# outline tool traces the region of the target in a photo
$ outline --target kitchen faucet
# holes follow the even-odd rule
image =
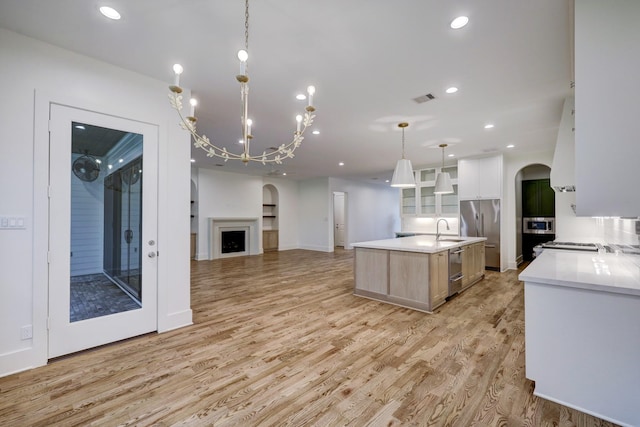
[[[439,218],[436,225],[436,240],[437,242],[440,238],[439,226],[440,222],[440,221],[444,221],[446,225],[446,229],[449,230],[450,230],[450,228],[448,222],[445,218]]]

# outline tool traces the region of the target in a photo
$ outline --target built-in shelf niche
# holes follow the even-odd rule
[[[279,243],[278,228],[278,192],[276,187],[270,184],[268,184],[263,186],[263,212],[262,216],[263,234],[263,251],[277,251]]]

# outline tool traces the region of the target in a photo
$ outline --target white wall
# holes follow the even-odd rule
[[[271,184],[278,190],[278,204],[277,208],[279,237],[279,250],[303,249],[327,252],[333,252],[333,224],[332,191],[341,191],[347,193],[347,223],[346,248],[354,242],[394,237],[394,231],[399,230],[399,218],[397,190],[382,186],[357,181],[331,178],[324,178],[296,181],[271,177],[259,177],[201,168],[197,170],[198,202],[198,247],[196,259],[209,259],[210,251],[208,239],[209,227],[208,219],[212,217],[251,217],[262,218],[263,185]]]
[[[516,246],[518,230],[522,220],[518,221],[517,204],[522,202],[516,197],[516,186],[517,176],[521,169],[530,165],[537,164],[545,165],[551,167],[554,151],[545,151],[534,153],[509,153],[504,156],[503,193],[501,243],[501,265],[507,269],[517,269],[517,253]]]
[[[550,179],[550,168],[546,166],[542,165],[532,165],[526,167],[523,171],[522,180],[529,180]]]
[[[578,241],[592,241],[599,242],[604,240],[604,229],[598,226],[596,220],[590,217],[577,217],[572,206],[576,204],[576,192],[565,192],[567,193],[556,192],[555,197],[556,221],[555,225],[556,231],[556,240],[573,242]]]
[[[299,182],[298,191],[299,221],[299,247],[302,249],[330,252],[334,250],[333,245],[332,202],[332,193],[329,187],[329,178],[319,178]]]
[[[298,249],[298,183],[295,181],[271,177],[253,176],[194,167],[192,180],[197,183],[197,212],[195,221],[197,221],[197,247],[196,260],[203,260],[210,259],[209,225],[210,217],[243,218],[255,218],[262,219],[263,185],[272,184],[278,191],[277,221],[279,232],[279,250]],[[262,234],[260,229],[260,249]]]
[[[3,95],[8,101],[0,104],[0,117],[4,118],[0,132],[0,215],[20,216],[26,218],[26,230],[0,230],[0,375],[45,364],[47,360],[47,345],[46,314],[48,310],[47,287],[47,209],[48,161],[45,157],[48,149],[48,102],[52,101],[154,124],[159,128],[159,174],[158,247],[161,255],[158,259],[158,331],[164,331],[191,323],[189,271],[189,137],[176,126],[175,113],[169,106],[165,83],[4,30],[0,28],[0,79],[3,83]],[[33,325],[33,339],[20,340],[20,328],[26,325]]]
[[[366,182],[333,178],[329,178],[329,193],[342,192],[346,193],[345,202],[345,222],[346,226],[345,249],[352,249],[352,243],[381,239],[394,238],[394,233],[400,229],[399,200],[398,189],[378,184],[370,184]],[[333,215],[330,215],[329,227],[330,245],[334,247],[333,236]],[[332,214],[333,208],[331,204],[330,209]]]
[[[198,238],[196,260],[210,259],[212,254],[209,239],[210,218],[214,217],[223,218],[253,218],[262,219],[262,199],[263,195],[262,188],[262,178],[258,177],[234,173],[223,172],[202,168],[198,168]],[[261,239],[263,235],[259,229],[259,248],[262,247]]]

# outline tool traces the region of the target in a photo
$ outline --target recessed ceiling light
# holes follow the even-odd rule
[[[197,161],[194,159],[190,159],[191,162],[194,163]]]
[[[494,128],[494,125],[492,124],[487,124],[483,127],[486,129],[489,129]]]
[[[507,148],[513,148],[516,146],[514,144],[511,144],[507,145]]]
[[[124,161],[123,157],[122,159],[121,157],[118,161],[119,163],[123,163]]]
[[[85,130],[85,126],[81,125],[76,125],[75,128],[81,130]]]
[[[114,9],[110,7],[106,6],[103,6],[99,8],[100,12],[106,17],[113,20],[119,20],[121,17],[120,13]]]
[[[239,139],[238,143],[239,141],[239,144],[243,144],[244,143],[243,139]]]
[[[95,160],[97,164],[101,164],[103,162],[99,159],[97,159]]]
[[[112,169],[113,167],[113,165],[109,164],[108,167],[108,169]]]
[[[457,87],[450,87],[446,89],[446,93],[451,94],[455,93],[459,90],[458,89]]]
[[[448,157],[453,157],[456,155],[454,154],[448,154]]]
[[[282,175],[285,176],[288,174],[285,172],[283,172]]]
[[[318,130],[314,130],[313,129],[312,134],[317,135],[321,134],[320,133],[320,131]]]
[[[304,100],[306,99],[306,95],[302,93],[298,94],[296,96],[297,101],[298,100]]]
[[[391,181],[387,179],[386,181],[385,179],[385,183],[389,183]]]
[[[344,162],[339,162],[339,166],[344,166]]]
[[[459,16],[452,21],[450,25],[452,29],[459,29],[467,25],[469,18],[465,16]]]

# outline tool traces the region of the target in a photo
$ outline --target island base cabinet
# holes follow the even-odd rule
[[[355,293],[364,296],[369,296],[374,297],[378,295],[387,295],[389,291],[388,284],[389,251],[385,250],[364,248],[355,248],[355,263],[354,267],[355,281]]]
[[[431,312],[446,301],[449,293],[449,248],[444,248],[436,252],[429,252],[369,247],[364,246],[355,246],[354,267],[354,294],[376,300],[426,312]],[[471,269],[470,277],[472,281],[468,286],[481,279],[484,273],[484,243],[476,240],[474,244],[460,245],[469,251],[471,262],[463,260],[463,268]],[[400,239],[394,239],[390,246],[395,247]]]
[[[389,257],[389,294],[390,300],[402,304],[410,305],[428,311],[430,310],[429,297],[429,255],[419,253],[409,252],[391,251]]]
[[[483,242],[465,246],[465,250],[462,255],[462,274],[463,272],[462,286],[463,290],[476,283],[484,277],[485,263],[485,247]]]
[[[628,295],[529,282],[525,282],[525,340],[526,378],[535,381],[535,395],[621,425],[640,426],[640,412],[638,408],[640,393],[640,370],[637,365],[640,360],[640,335],[637,330],[640,323],[640,296]]]
[[[430,255],[430,271],[431,311],[445,302],[448,295],[449,285],[448,256],[448,252],[442,252]]]

